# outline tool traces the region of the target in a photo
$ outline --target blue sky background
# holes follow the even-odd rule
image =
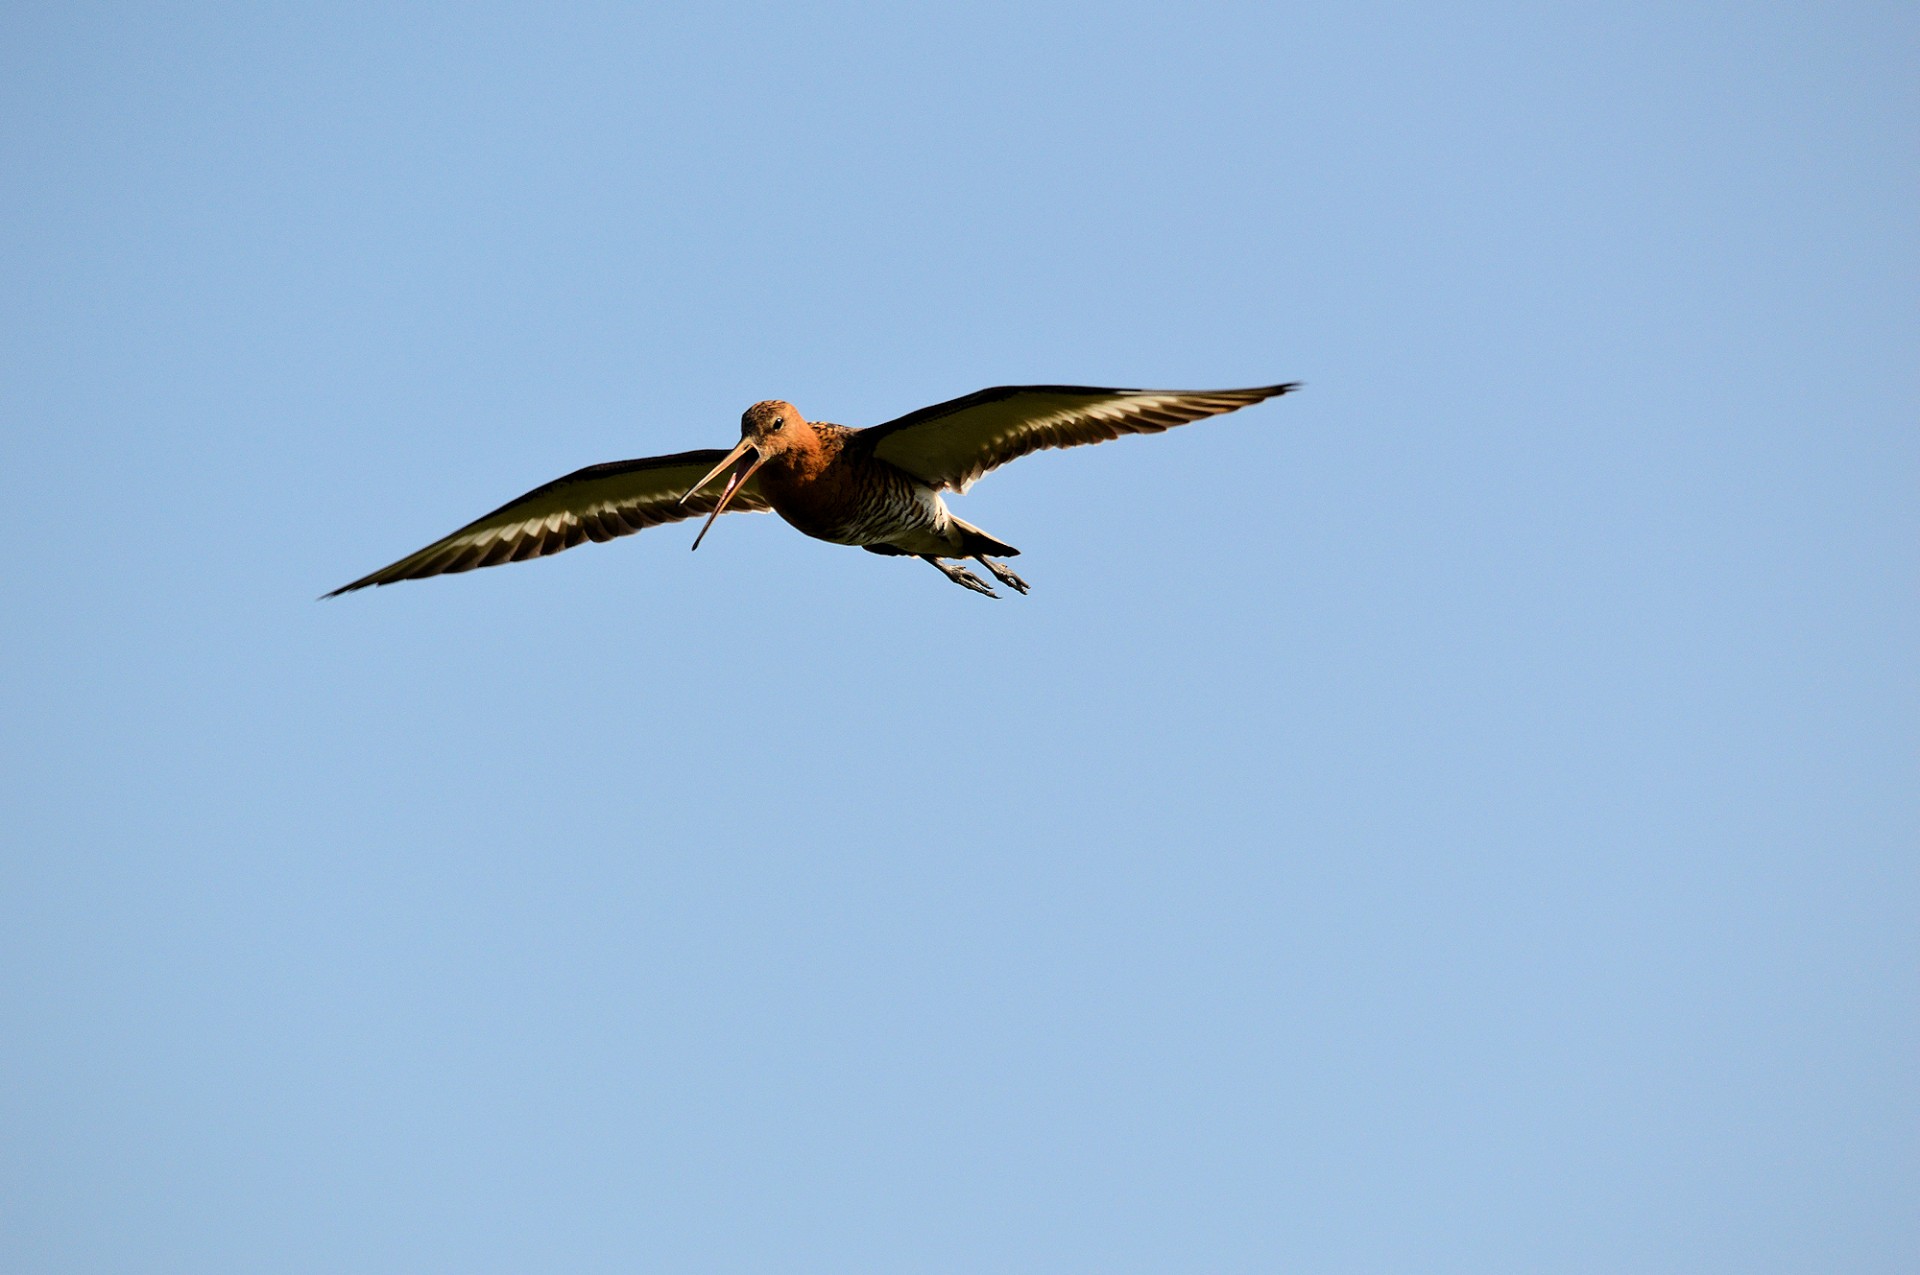
[[[1920,1268],[1917,604],[1916,36],[1910,5],[972,6],[8,6],[0,17],[0,469],[13,502],[0,617],[0,1264],[10,1271],[1909,1271]],[[743,407],[768,396],[855,426],[998,382],[1228,387],[1300,378],[1301,395],[1168,435],[1021,461],[955,505],[1020,548],[1032,596],[988,603],[924,568],[807,540],[770,518],[726,519],[696,556],[684,525],[534,563],[315,603],[314,597],[579,464],[732,442]]]

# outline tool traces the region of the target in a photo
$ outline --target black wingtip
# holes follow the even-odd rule
[[[354,591],[380,583],[380,582],[368,577],[350,583],[318,596],[315,601],[324,601]]]
[[[1291,381],[1272,385],[1247,387],[1241,389],[1214,391],[1210,392],[1225,395],[1245,396],[1243,406],[1247,406],[1296,391],[1303,387],[1304,381]],[[1210,391],[1190,391],[1197,394],[1207,393]],[[1149,393],[1154,391],[1139,391],[1143,393]]]

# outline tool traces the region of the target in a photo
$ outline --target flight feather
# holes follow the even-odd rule
[[[919,410],[857,433],[856,444],[882,460],[935,487],[963,491],[985,472],[1034,451],[1097,443],[1133,433],[1152,433],[1254,404],[1298,388],[1298,382],[1246,389],[1179,391],[1041,385],[994,387]]]
[[[574,472],[536,488],[409,556],[329,593],[327,598],[365,587],[458,572],[549,555],[588,541],[605,541],[653,526],[709,514],[720,496],[717,485],[681,503],[686,491],[727,454],[714,448],[670,455],[594,465]],[[751,479],[728,506],[728,512],[767,512],[771,507]]]

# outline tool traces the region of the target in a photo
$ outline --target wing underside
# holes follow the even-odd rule
[[[1034,451],[1092,444],[1134,433],[1151,433],[1240,408],[1298,389],[1298,382],[1245,389],[1186,391],[1123,389],[1071,386],[1000,386],[932,406],[860,432],[859,441],[877,457],[933,485],[963,491],[985,472]]]
[[[727,454],[715,448],[667,456],[594,465],[542,485],[401,560],[324,595],[330,597],[366,587],[459,572],[550,555],[588,541],[606,541],[654,526],[709,514],[719,499],[721,487],[717,482],[682,504],[681,497]],[[766,512],[770,507],[752,479],[729,503],[728,512]]]

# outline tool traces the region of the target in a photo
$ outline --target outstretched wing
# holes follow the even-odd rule
[[[601,464],[581,469],[541,486],[401,560],[324,595],[329,597],[370,586],[469,570],[553,554],[589,540],[604,541],[652,526],[709,514],[724,488],[718,481],[682,504],[681,497],[727,455],[719,449],[706,449],[659,457]],[[755,480],[750,480],[728,505],[728,512],[764,512],[770,509]]]
[[[985,472],[1034,451],[1096,443],[1132,433],[1150,433],[1247,406],[1298,388],[1298,382],[1256,388],[1203,391],[1140,390],[1069,386],[999,386],[925,408],[857,433],[856,442],[881,459],[934,486],[963,491]]]

